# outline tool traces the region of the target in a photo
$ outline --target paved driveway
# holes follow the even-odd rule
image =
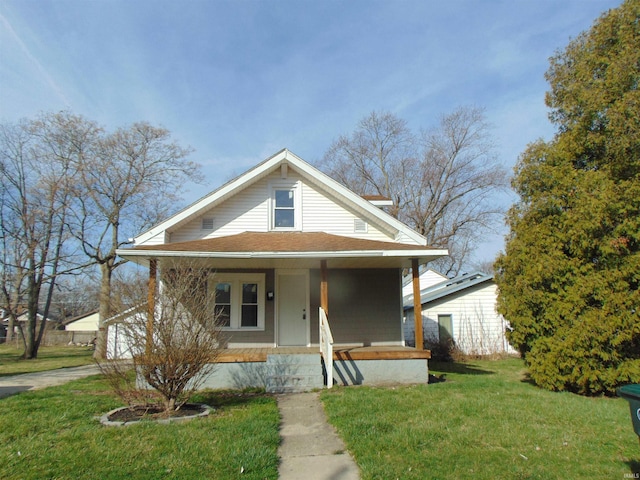
[[[101,373],[96,365],[88,365],[86,366],[65,368],[34,373],[0,377],[0,399],[23,391],[34,390],[62,384],[77,379]]]

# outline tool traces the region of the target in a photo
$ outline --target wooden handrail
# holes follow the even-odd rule
[[[327,375],[327,388],[332,388],[333,384],[333,344],[334,342],[326,313],[322,307],[319,307],[319,335],[320,351],[325,363],[325,367]]]

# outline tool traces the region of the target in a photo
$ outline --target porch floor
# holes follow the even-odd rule
[[[338,347],[334,347],[333,359],[336,361],[343,360],[388,360],[411,359],[431,359],[431,352],[428,350],[416,350],[415,348],[398,346],[370,346],[366,347],[356,346],[351,347],[347,346],[342,346]],[[223,363],[266,362],[267,355],[280,354],[320,354],[319,347],[315,346],[313,347],[285,347],[263,348],[232,348],[223,350],[216,361]]]

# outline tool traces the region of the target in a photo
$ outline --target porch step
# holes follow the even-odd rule
[[[266,391],[270,393],[295,393],[309,391],[324,387],[324,378],[322,372],[322,367],[320,353],[315,354],[271,354],[267,356],[267,368]]]

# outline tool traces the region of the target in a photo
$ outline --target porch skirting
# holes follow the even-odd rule
[[[218,360],[214,373],[207,379],[201,388],[226,389],[263,388],[273,392],[273,379],[288,377],[295,379],[300,387],[296,391],[310,390],[323,386],[316,380],[320,374],[326,380],[325,370],[317,348],[287,347],[288,348],[246,349],[230,349],[222,353]],[[366,347],[344,348],[338,347],[334,353],[334,385],[382,385],[428,383],[428,361],[431,352],[402,347]],[[299,363],[287,363],[277,360],[284,357],[299,358],[307,357],[313,360]]]

